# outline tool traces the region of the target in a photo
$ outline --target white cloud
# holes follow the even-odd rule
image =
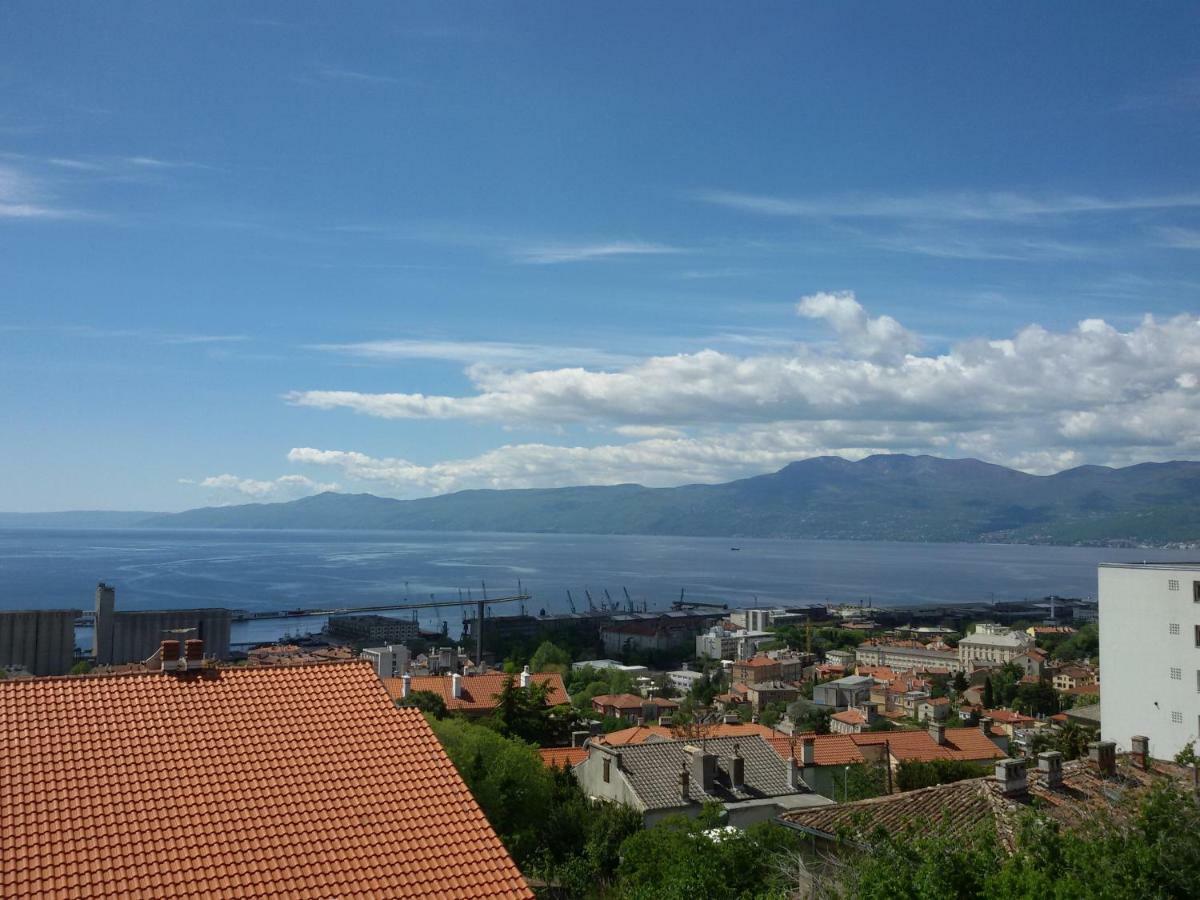
[[[514,248],[511,255],[515,261],[533,264],[553,264],[594,261],[618,257],[673,254],[686,253],[687,249],[663,244],[638,241],[611,241],[599,243],[548,243]]]
[[[1162,243],[1166,246],[1181,249],[1200,249],[1200,230],[1177,227],[1163,227],[1158,230]]]
[[[303,475],[287,475],[271,480],[259,480],[241,477],[230,474],[223,474],[204,478],[198,481],[187,479],[180,479],[180,483],[196,485],[241,500],[270,501],[288,500],[323,492],[338,490],[339,486],[335,483],[319,483]]]
[[[849,456],[886,451],[973,455],[1039,472],[1077,463],[1184,457],[1200,454],[1200,318],[1187,314],[1160,321],[1148,316],[1125,332],[1100,319],[1087,319],[1062,332],[1031,324],[1006,338],[965,340],[939,353],[922,353],[917,336],[888,316],[871,317],[851,293],[820,293],[801,299],[798,312],[827,323],[837,335],[837,344],[803,343],[791,351],[738,356],[713,350],[647,358],[607,372],[580,366],[522,371],[476,366],[466,370],[475,390],[463,396],[323,390],[292,392],[288,402],[321,409],[345,409],[385,419],[432,418],[560,427],[575,423],[609,429],[633,442],[595,447],[558,447],[545,444],[514,444],[472,459],[420,465],[401,459],[293,457],[297,461],[344,465],[349,476],[434,491],[465,485],[604,483],[611,480],[664,483],[725,478],[767,469],[791,459],[826,452]]]
[[[46,198],[46,192],[39,180],[24,171],[13,166],[0,164],[0,218],[38,220],[90,218],[89,214],[82,211],[57,206]]]
[[[698,191],[692,196],[704,202],[744,212],[784,217],[891,219],[964,221],[1017,221],[1055,216],[1151,210],[1192,209],[1200,207],[1200,192],[1114,198],[1085,195],[1059,195],[1037,196],[1012,192],[937,192],[895,196],[855,194],[807,198],[793,198],[719,190]]]
[[[889,315],[871,318],[850,291],[824,292],[803,297],[797,306],[799,316],[827,321],[837,334],[841,343],[849,352],[858,354],[865,359],[884,362],[898,362],[908,353],[917,351],[921,344],[920,339]]]
[[[584,365],[607,367],[628,364],[633,361],[630,356],[589,348],[558,345],[521,343],[494,341],[462,341],[427,339],[387,339],[352,343],[311,345],[311,349],[379,360],[433,359],[457,362],[467,365],[483,364],[496,366],[521,367],[558,364],[570,362]]]

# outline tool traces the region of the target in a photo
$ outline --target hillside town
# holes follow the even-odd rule
[[[1039,850],[1026,844],[1027,823],[1043,820],[1074,840],[1091,840],[1098,822],[1131,840],[1144,804],[1176,802],[1195,818],[1197,706],[1187,690],[1170,695],[1135,670],[1159,668],[1190,647],[1200,567],[1101,566],[1099,620],[1055,598],[1051,617],[885,624],[915,611],[803,606],[612,615],[598,621],[588,656],[584,628],[547,617],[543,634],[525,622],[480,655],[384,616],[335,628],[321,640],[261,646],[222,661],[196,632],[168,628],[145,661],[115,663],[104,643],[69,676],[41,676],[14,666],[0,684],[0,722],[6,743],[6,847],[0,871],[6,895],[88,894],[116,873],[138,892],[156,893],[181,883],[275,895],[319,884],[322,891],[458,896],[626,897],[648,895],[639,885],[682,896],[683,868],[705,846],[705,896],[858,896],[884,856],[942,841],[992,853],[1000,868]],[[192,833],[173,814],[192,803],[228,809],[225,830]],[[1152,659],[1137,660],[1129,618],[1135,609],[1142,628],[1162,635]],[[325,847],[319,865],[281,868],[293,852],[284,838]],[[270,853],[239,851],[224,834],[274,836]],[[155,848],[166,833],[192,848],[163,857]],[[235,799],[250,796],[276,811],[264,820]],[[113,587],[101,584],[96,599],[101,615],[112,605]],[[120,811],[137,809],[136,824],[106,825]],[[74,798],[70,807],[45,802],[60,793]],[[369,647],[376,635],[408,639]],[[1164,690],[1182,667],[1168,665]],[[8,657],[17,642],[8,628]]]

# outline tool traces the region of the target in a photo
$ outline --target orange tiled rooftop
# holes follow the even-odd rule
[[[530,898],[532,893],[418,710],[396,708],[367,662],[349,662],[287,667],[209,669],[183,675],[161,673],[0,681],[0,897],[342,897],[361,896]]]
[[[496,707],[498,696],[503,689],[506,680],[510,678],[519,686],[521,676],[504,673],[488,673],[461,676],[460,698],[453,697],[452,684],[452,675],[414,676],[410,678],[410,690],[432,692],[442,697],[449,712],[477,713],[490,711]],[[561,675],[554,673],[543,673],[530,676],[535,684],[548,684],[547,703],[552,706],[565,705],[571,702]],[[384,684],[389,694],[395,699],[402,697],[402,678],[385,678]]]

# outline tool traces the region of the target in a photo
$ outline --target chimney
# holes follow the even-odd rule
[[[688,770],[685,766],[679,773],[680,799],[686,802],[690,801],[690,778]]]
[[[790,789],[795,790],[799,790],[804,788],[805,784],[801,776],[800,764],[794,756],[792,756],[784,760],[785,768],[786,781]]]
[[[735,741],[733,748],[733,752],[732,756],[729,760],[729,771],[731,786],[732,790],[740,790],[744,788],[745,782],[744,774],[745,770],[745,761],[740,752],[740,745]]]
[[[1142,735],[1136,735],[1131,738],[1131,750],[1130,755],[1135,765],[1145,770],[1149,770],[1151,766],[1151,761],[1149,749],[1149,738]]]
[[[525,665],[520,675],[520,679],[519,683],[521,688],[528,688],[531,681],[531,673],[528,665]]]
[[[989,717],[981,717],[978,722],[978,726],[981,732],[986,736],[991,737],[991,728],[993,724],[993,720]]]
[[[454,699],[461,699],[462,693],[462,676],[456,672],[451,675],[451,694]]]
[[[801,754],[800,762],[803,767],[811,767],[815,765],[815,739],[811,737],[805,737],[800,740]]]
[[[664,715],[659,717],[658,724],[663,727],[672,727],[673,723],[673,717],[670,715]]]
[[[944,724],[935,723],[928,726],[928,734],[935,744],[939,746],[944,746],[946,742],[946,728]]]
[[[204,660],[204,641],[199,639],[190,639],[185,641],[184,645],[185,649],[185,659],[186,669],[190,671],[202,667]]]
[[[1038,754],[1038,771],[1046,787],[1053,788],[1059,787],[1062,782],[1062,768],[1063,758],[1061,753],[1057,751],[1046,751]]]
[[[159,658],[162,672],[175,671],[180,668],[180,642],[177,640],[163,640],[160,645]]]
[[[1116,764],[1116,747],[1113,741],[1097,741],[1088,744],[1088,757],[1090,762],[1102,775],[1111,776],[1115,774]]]
[[[995,779],[1001,785],[1004,796],[1009,797],[1025,794],[1027,790],[1027,772],[1023,761],[1009,758],[997,760],[995,767]]]
[[[701,748],[690,745],[684,748],[691,754],[690,775],[697,788],[706,794],[711,792],[715,778],[717,766],[717,758],[715,754],[709,753]]]
[[[571,731],[571,747],[583,747],[591,736],[590,732],[585,730]]]
[[[411,677],[408,673],[404,673],[401,679],[401,699],[408,699],[411,689]]]

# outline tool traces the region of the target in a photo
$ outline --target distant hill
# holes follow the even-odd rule
[[[818,457],[790,464],[777,472],[722,484],[656,488],[627,485],[518,490],[474,490],[415,500],[391,500],[370,495],[326,493],[291,502],[206,508],[147,518],[137,523],[148,527],[389,529],[808,538],[948,542],[955,541],[1166,544],[1200,542],[1200,462],[1147,463],[1119,469],[1087,465],[1048,476],[1036,476],[973,459],[944,459],[928,456],[878,455],[854,462],[835,457]]]
[[[42,513],[8,513],[0,512],[0,529],[42,528],[61,529],[75,529],[136,527],[149,518],[162,515],[161,513],[144,511],[66,511]]]

